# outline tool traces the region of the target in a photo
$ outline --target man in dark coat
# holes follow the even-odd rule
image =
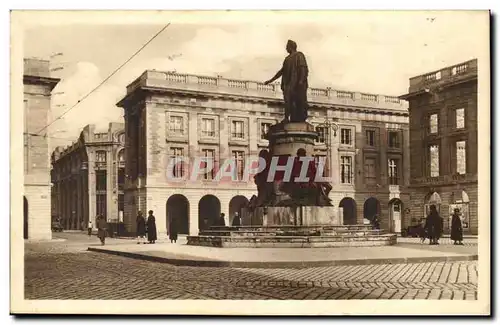
[[[146,222],[144,217],[143,216],[142,211],[138,211],[138,214],[136,220],[136,228],[137,244],[144,243],[145,243],[146,229]]]
[[[283,92],[285,107],[285,121],[296,122],[305,122],[308,116],[307,110],[308,108],[307,100],[308,78],[308,68],[305,56],[302,52],[297,51],[297,43],[289,39],[286,45],[286,50],[289,54],[284,60],[282,67],[276,74],[274,77],[264,83],[266,85],[282,77],[281,88]]]
[[[150,244],[154,244],[157,239],[157,233],[155,219],[154,215],[152,210],[149,210],[148,213],[149,215],[147,221],[147,226],[148,240]]]
[[[435,205],[431,205],[430,208],[430,212],[428,216],[427,217],[425,227],[427,234],[430,240],[430,245],[438,245],[439,243],[438,241],[441,235],[442,229],[442,219],[439,215],[437,211],[437,209]]]
[[[454,241],[454,245],[463,245],[463,232],[462,221],[460,217],[461,213],[460,214],[460,209],[456,208],[455,208],[452,216],[451,227],[451,234],[450,239]]]
[[[168,232],[169,234],[169,238],[171,242],[172,243],[176,243],[176,241],[178,238],[178,234],[177,219],[178,218],[174,217],[170,219]]]
[[[234,215],[232,222],[232,226],[240,226],[241,224],[241,220],[238,212],[235,212]]]
[[[107,224],[106,220],[103,215],[98,215],[96,219],[96,224],[98,231],[97,235],[101,242],[101,245],[105,245],[105,240],[107,229]]]
[[[225,223],[225,214],[223,213],[221,213],[217,224],[219,226],[223,226],[227,225]]]

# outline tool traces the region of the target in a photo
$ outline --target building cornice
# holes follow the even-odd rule
[[[41,85],[48,86],[51,91],[60,81],[60,78],[55,78],[38,76],[30,75],[24,75],[23,78],[23,82],[24,84],[28,84]]]

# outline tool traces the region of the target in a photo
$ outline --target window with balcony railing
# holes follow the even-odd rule
[[[350,156],[342,156],[341,159],[341,183],[344,184],[351,184],[353,183],[352,162],[352,157]]]
[[[184,149],[182,148],[171,148],[170,151],[170,158],[173,159],[173,177],[177,178],[181,178],[184,177],[184,164],[182,159],[184,156]]]
[[[344,145],[351,145],[353,144],[352,131],[350,128],[341,128],[341,144]]]
[[[326,143],[327,137],[327,128],[325,127],[316,127],[316,131],[318,135],[316,142],[322,144]]]
[[[232,138],[243,139],[244,139],[244,122],[242,121],[232,121],[231,126],[231,134]]]
[[[438,132],[438,114],[431,114],[429,117],[429,132],[432,134],[437,134]]]
[[[376,159],[374,158],[365,158],[364,167],[365,184],[368,185],[376,185],[377,181],[376,166]]]
[[[170,116],[169,126],[169,130],[171,134],[178,135],[183,135],[184,133],[184,120],[182,116]]]
[[[270,128],[272,124],[268,122],[263,122],[262,124],[261,122],[261,126],[260,130],[261,130],[260,134],[260,138],[261,140],[265,140],[265,137],[267,133],[268,133]]]
[[[456,173],[460,175],[462,175],[466,174],[466,141],[461,140],[463,141],[457,141],[455,146],[456,148]]]
[[[215,137],[216,132],[215,129],[215,119],[213,118],[202,118],[201,125],[202,123],[202,136],[207,137]]]
[[[105,151],[97,151],[96,153],[96,157],[95,161],[98,163],[105,163],[107,160],[107,152]]]
[[[388,168],[389,184],[392,185],[399,185],[399,173],[398,169],[399,161],[396,159],[389,159],[388,162]]]
[[[390,131],[388,134],[388,144],[389,148],[400,148],[400,132],[396,131]]]
[[[244,152],[242,151],[233,151],[233,157],[235,164],[236,181],[237,180],[243,180],[244,172],[244,167],[245,169],[244,162]]]
[[[215,150],[213,149],[202,149],[202,159],[201,168],[203,169],[207,168],[209,169],[204,175],[204,179],[207,180],[213,180],[215,176]]]
[[[429,158],[430,172],[429,176],[432,177],[439,177],[440,172],[439,167],[440,161],[439,146],[437,145],[433,145],[429,146]]]

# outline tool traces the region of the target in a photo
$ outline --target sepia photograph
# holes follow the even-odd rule
[[[452,11],[41,11],[15,10],[11,12],[10,201],[11,313],[112,314],[326,315],[409,314],[490,314],[490,11]]]

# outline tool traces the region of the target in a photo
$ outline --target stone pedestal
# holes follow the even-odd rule
[[[269,141],[269,150],[272,156],[277,156],[288,155],[295,156],[298,149],[302,148],[306,150],[306,155],[312,155],[314,152],[315,139],[317,138],[317,133],[315,130],[314,126],[306,122],[299,122],[295,123],[281,123],[271,126],[266,137]]]
[[[245,209],[242,212],[242,225],[245,226],[305,226],[328,225],[336,226],[337,225],[342,225],[342,221],[339,215],[337,207],[330,206],[320,207],[318,206],[304,206],[300,207],[259,207],[252,211]]]

